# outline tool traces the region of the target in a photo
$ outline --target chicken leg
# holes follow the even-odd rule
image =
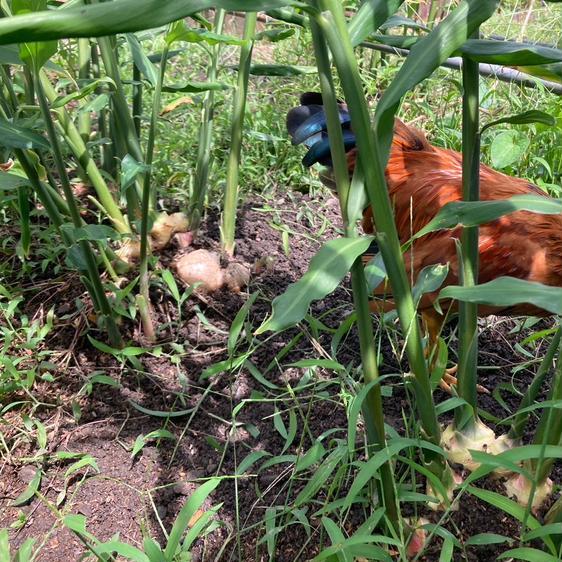
[[[428,335],[428,340],[426,352],[430,358],[433,354],[432,361],[432,366],[436,360],[436,357],[438,349],[439,337],[446,319],[443,315],[439,313],[433,308],[423,310],[421,314],[424,325]],[[446,368],[439,384],[442,390],[453,395],[452,388],[458,384],[457,378],[455,376],[458,370],[458,365],[454,364],[451,368]],[[488,389],[481,385],[477,385],[477,392],[490,394]]]

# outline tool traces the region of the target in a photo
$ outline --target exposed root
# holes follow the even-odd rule
[[[469,450],[474,450],[488,452],[493,452],[495,447],[496,437],[494,431],[479,420],[474,425],[471,430],[460,432],[451,424],[444,431],[442,435],[442,444],[446,451],[450,461],[462,465],[469,470],[472,471],[478,468],[479,464],[473,460]]]
[[[454,492],[456,487],[462,483],[462,477],[453,471],[452,468],[447,465],[446,469],[447,473],[443,475],[443,483],[446,493],[446,498],[440,492],[436,491],[429,480],[427,481],[426,488],[426,493],[438,499],[438,503],[432,502],[428,502],[427,506],[434,511],[443,511],[449,508],[454,511],[459,509],[458,503],[453,501]]]
[[[425,548],[427,541],[427,530],[422,526],[429,524],[428,520],[424,518],[420,518],[413,523],[407,522],[413,530],[408,543],[406,553],[409,559],[415,558]]]
[[[533,490],[533,484],[521,474],[515,474],[505,482],[505,489],[508,496],[515,498],[518,503],[523,506],[527,506]],[[548,477],[544,482],[537,485],[534,492],[531,507],[532,512],[535,514],[545,501],[552,494],[553,488],[553,481]]]
[[[169,215],[163,211],[157,218],[152,227],[148,241],[151,251],[157,251],[161,250],[167,246],[174,235],[185,233],[182,241],[186,248],[191,242],[190,233],[187,232],[188,224],[186,216],[182,213],[174,213]],[[127,239],[115,253],[125,264],[129,265],[140,258],[140,241],[137,239]]]
[[[440,388],[447,393],[454,396],[456,395],[453,391],[453,387],[457,386],[458,382],[457,378],[454,376],[458,369],[458,365],[453,365],[455,366],[445,369],[444,374],[439,383]],[[477,386],[477,391],[480,393],[490,394],[490,391],[485,387],[479,384]]]
[[[179,258],[175,264],[178,275],[181,280],[188,285],[192,285],[196,283],[201,283],[200,288],[208,292],[213,292],[225,286],[230,290],[234,292],[239,292],[248,285],[250,277],[249,269],[241,263],[233,262],[229,263],[225,270],[221,268],[219,255],[206,250],[201,249],[189,253]]]

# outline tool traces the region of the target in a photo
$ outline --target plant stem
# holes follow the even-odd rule
[[[90,78],[90,66],[91,48],[89,39],[80,38],[78,42],[79,70],[79,78],[83,80]],[[78,118],[78,123],[77,127],[82,140],[86,143],[89,139],[91,131],[91,117],[89,112],[84,111],[79,113]]]
[[[6,89],[8,94],[9,100],[11,107],[11,111],[14,111],[18,106],[18,102],[17,97],[14,90],[11,77],[9,72],[4,65],[0,65],[0,77],[2,84]]]
[[[478,64],[463,56],[463,66],[462,70],[463,80],[462,169],[463,201],[479,201],[480,151],[479,116],[479,81]],[[477,320],[478,304],[460,301],[459,306],[459,354],[458,377],[458,394],[467,404],[455,410],[455,427],[460,430],[466,429],[468,431],[473,428],[477,418],[477,377],[478,331]],[[463,286],[472,287],[478,283],[478,236],[479,228],[475,227],[463,227],[461,235],[461,255],[460,280]]]
[[[378,240],[396,303],[402,329],[406,342],[406,351],[411,369],[414,375],[413,382],[419,418],[424,432],[428,440],[439,446],[441,436],[441,432],[432,398],[432,393],[422,343],[420,329],[409,283],[404,266],[400,244],[385,180],[384,170],[379,158],[378,141],[373,132],[354,53],[349,37],[341,4],[335,0],[323,0],[322,5],[333,16],[328,20],[326,12],[314,15],[330,46],[346,97],[357,142],[358,152],[369,156],[369,166],[364,166],[365,186],[373,210]],[[450,475],[443,456],[433,452],[427,452],[426,457],[430,469],[443,479],[450,479]]]
[[[46,96],[43,87],[39,69],[34,69],[34,80],[37,96],[56,164],[72,222],[75,228],[80,228],[83,224],[78,207],[74,198],[66,170],[59,141],[51,115]],[[122,347],[123,343],[101,280],[92,248],[86,240],[80,240],[78,243],[85,261],[88,274],[88,285],[93,302],[99,306],[99,311],[103,316],[109,336],[110,342],[113,347]]]
[[[363,413],[367,430],[368,442],[373,451],[384,449],[386,445],[383,408],[380,385],[376,383],[379,377],[374,340],[372,321],[369,308],[367,287],[362,262],[360,258],[354,262],[351,270],[352,288],[360,341],[363,375],[365,384],[375,383],[368,393],[363,406]],[[312,19],[310,23],[314,47],[327,123],[334,172],[346,237],[357,237],[356,225],[350,222],[347,211],[350,183],[342,131],[339,118],[335,89],[331,75],[330,64],[326,43],[317,24]],[[388,519],[395,532],[399,531],[399,515],[394,486],[394,479],[391,466],[389,462],[382,464],[380,471],[382,495]]]
[[[124,89],[120,74],[115,48],[112,43],[112,37],[99,37],[97,40],[106,73],[115,83],[115,90],[112,95],[112,102],[114,106],[115,117],[124,136],[128,152],[139,162],[143,162],[143,155],[142,151],[128,104],[125,96]]]
[[[111,192],[93,159],[91,157],[87,147],[78,129],[74,124],[68,112],[63,108],[57,108],[55,112],[63,134],[65,141],[80,164],[84,169],[97,194],[99,200],[108,217],[111,219],[114,226],[117,231],[122,234],[130,233],[131,229],[116,203]],[[56,92],[43,70],[40,70],[38,78],[42,86],[42,90],[50,102],[53,102],[57,96]]]
[[[163,50],[157,84],[156,83],[153,100],[150,125],[147,143],[146,154],[144,160],[148,167],[144,177],[142,196],[140,246],[140,296],[142,297],[140,310],[143,323],[145,336],[151,341],[155,339],[155,334],[150,311],[149,284],[148,259],[149,239],[148,227],[150,216],[151,190],[151,169],[153,160],[155,139],[161,100],[161,95],[169,47],[166,43]]]
[[[190,229],[196,232],[199,227],[203,212],[204,203],[208,185],[209,172],[211,161],[211,151],[213,131],[215,90],[206,91],[203,107],[202,123],[199,131],[197,161],[193,191],[189,206],[188,214]],[[211,47],[211,51],[209,67],[207,78],[209,82],[216,82],[218,62],[220,50],[220,42]],[[214,32],[218,34],[222,33],[226,11],[217,8],[214,23]]]
[[[113,177],[116,177],[116,171],[115,148],[113,143],[104,143],[101,147],[100,152],[102,169]],[[92,74],[94,78],[101,78],[99,47],[97,43],[91,42],[91,64]],[[97,128],[98,138],[106,138],[109,136],[107,131],[108,109],[103,107],[98,113],[97,122]],[[95,91],[95,95],[99,95],[103,92],[100,86]]]
[[[133,82],[133,92],[132,105],[133,121],[137,137],[140,142],[141,130],[142,108],[143,88],[141,72],[135,64],[133,66],[133,74],[132,78]]]
[[[236,216],[238,201],[238,185],[243,126],[245,111],[253,42],[257,18],[257,12],[248,12],[245,16],[245,23],[243,37],[244,42],[240,51],[237,85],[234,95],[231,131],[230,152],[227,167],[227,174],[224,198],[222,225],[221,229],[222,247],[227,254],[232,256],[234,252],[234,243]]]
[[[120,155],[122,159],[127,152],[138,162],[143,162],[143,155],[142,150],[125,94],[120,74],[115,44],[115,37],[97,37],[100,54],[106,73],[115,82],[115,89],[111,97],[113,109],[112,115],[118,125],[115,129],[112,125],[112,139],[116,133],[122,138]],[[137,217],[140,212],[139,195],[142,191],[139,181],[135,181],[135,189],[127,189],[127,211],[130,218]],[[85,1],[90,4],[90,0]],[[118,146],[120,141],[116,141]]]
[[[54,224],[58,225],[62,224],[61,214],[67,216],[69,215],[69,210],[67,204],[54,187],[47,183],[42,183],[32,159],[34,158],[41,163],[41,157],[31,150],[14,149],[14,153],[36,192],[50,219]],[[11,113],[7,113],[4,108],[0,107],[0,115],[5,119],[12,116],[12,110],[9,108]],[[11,87],[11,79],[7,72],[3,76],[5,81],[4,85]],[[45,168],[48,174],[50,172]]]

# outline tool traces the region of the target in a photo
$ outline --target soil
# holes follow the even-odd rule
[[[253,274],[247,293],[234,294],[224,290],[211,294],[192,295],[184,304],[179,318],[176,304],[156,282],[151,297],[159,323],[158,337],[162,353],[138,355],[144,373],[94,348],[84,333],[92,314],[72,315],[74,298],[83,298],[80,282],[74,277],[38,283],[26,293],[25,313],[36,318],[54,305],[58,324],[43,344],[53,365],[34,383],[32,403],[26,394],[12,395],[8,402],[26,401],[4,414],[2,431],[10,449],[0,464],[0,528],[9,527],[13,548],[33,537],[41,547],[36,562],[71,562],[81,559],[85,545],[60,522],[66,514],[81,514],[87,519],[87,531],[103,542],[118,534],[121,540],[140,548],[148,533],[162,544],[183,505],[198,485],[211,476],[234,475],[238,464],[253,450],[270,455],[297,454],[301,437],[303,452],[323,433],[326,449],[334,438],[346,439],[347,418],[344,405],[351,381],[338,378],[337,373],[321,368],[315,369],[316,392],[291,393],[305,373],[305,368],[290,365],[304,358],[331,358],[332,332],[304,324],[269,338],[260,337],[261,344],[248,358],[275,390],[268,388],[245,367],[200,378],[205,369],[227,358],[228,331],[234,318],[251,293],[260,292],[248,316],[255,329],[271,311],[271,300],[302,275],[322,241],[339,235],[338,204],[332,196],[311,200],[306,194],[280,194],[275,202],[256,199],[243,205],[237,228],[236,258],[253,267],[258,261],[262,270]],[[286,462],[260,470],[264,457],[240,478],[224,479],[203,507],[218,506],[216,528],[192,547],[193,560],[269,560],[263,523],[265,511],[293,500],[309,481],[306,477],[290,480]],[[481,396],[480,406],[492,425],[519,404],[515,391],[524,390],[532,379],[534,366],[514,370],[527,358],[515,346],[524,336],[515,320],[494,318],[481,321],[480,353],[481,383],[495,392]],[[442,524],[462,542],[477,533],[496,533],[517,540],[522,529],[513,518],[466,493],[459,509]],[[311,530],[299,524],[288,525],[278,534],[272,558],[279,562],[312,559],[326,542],[319,517],[310,517]],[[312,306],[312,315],[330,329],[337,328],[353,309],[348,279],[334,293]],[[403,435],[411,400],[396,376],[385,386],[385,415],[388,424]],[[394,375],[403,372],[394,348],[401,343],[399,333],[392,326],[376,332],[382,353],[381,373]],[[455,560],[491,561],[510,547],[509,543],[456,550]],[[358,337],[352,328],[337,350],[337,360],[348,368],[359,366]],[[211,211],[194,248],[217,249],[219,244],[218,216]],[[43,474],[39,497],[17,508],[10,504],[25,489],[42,461]],[[296,408],[297,436],[284,452],[285,439],[272,421],[277,411],[289,428],[288,408]],[[25,429],[22,412],[30,412],[45,425],[47,450],[38,448],[33,427]],[[176,439],[150,439],[133,459],[130,451],[136,438],[165,427]],[[64,451],[89,455],[96,463],[68,472],[74,461],[55,457]],[[352,510],[342,531],[351,535],[369,513],[360,506]],[[435,535],[421,560],[438,561],[443,537]],[[121,326],[132,346],[143,346],[136,322]],[[159,258],[158,267],[172,267],[175,249],[166,250]],[[86,384],[94,373],[108,375],[116,384]],[[332,499],[329,489],[318,492],[318,508]],[[499,490],[498,481],[481,480],[478,487]],[[418,514],[437,524],[441,515],[429,511]],[[454,321],[446,329],[446,336],[456,341]],[[340,498],[352,480],[348,474],[339,491]],[[104,337],[93,326],[88,333],[99,341]],[[562,473],[557,465],[553,479],[560,485]],[[237,518],[241,526],[240,542],[235,537]],[[248,334],[240,346],[240,352],[248,348]],[[166,418],[163,412],[189,412]],[[436,389],[439,400],[450,398]],[[239,407],[233,424],[233,407]]]

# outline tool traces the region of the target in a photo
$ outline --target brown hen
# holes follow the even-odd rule
[[[462,154],[431,145],[422,133],[397,119],[389,158],[385,173],[400,240],[402,245],[432,220],[443,206],[450,202],[462,200]],[[519,211],[483,225],[479,228],[479,284],[504,275],[554,286],[562,286],[562,215],[544,215],[523,211]],[[326,167],[322,180],[332,185],[330,151],[320,94],[307,93],[301,97],[301,105],[288,113],[287,126],[295,144],[302,142],[310,148],[303,161],[306,166],[318,162]],[[455,240],[460,238],[460,227],[454,229],[435,232],[418,239],[404,255],[404,261],[409,278],[416,279],[422,268],[435,264],[449,264],[449,270],[444,285],[459,285],[459,267]],[[480,168],[480,198],[485,201],[506,199],[516,195],[530,194],[548,197],[540,188],[526,181],[505,175],[482,164]],[[429,332],[430,341],[436,342],[444,318],[432,306],[440,291],[423,295],[419,307]],[[545,311],[529,304],[506,307],[479,306],[479,315],[550,315]],[[340,113],[350,174],[354,170],[357,151],[348,113],[342,103]],[[372,309],[376,311],[394,309],[394,303],[388,298],[388,286],[382,285],[373,292],[375,296],[386,296],[384,301],[372,300]],[[370,207],[364,211],[363,230],[370,234],[375,231]]]

